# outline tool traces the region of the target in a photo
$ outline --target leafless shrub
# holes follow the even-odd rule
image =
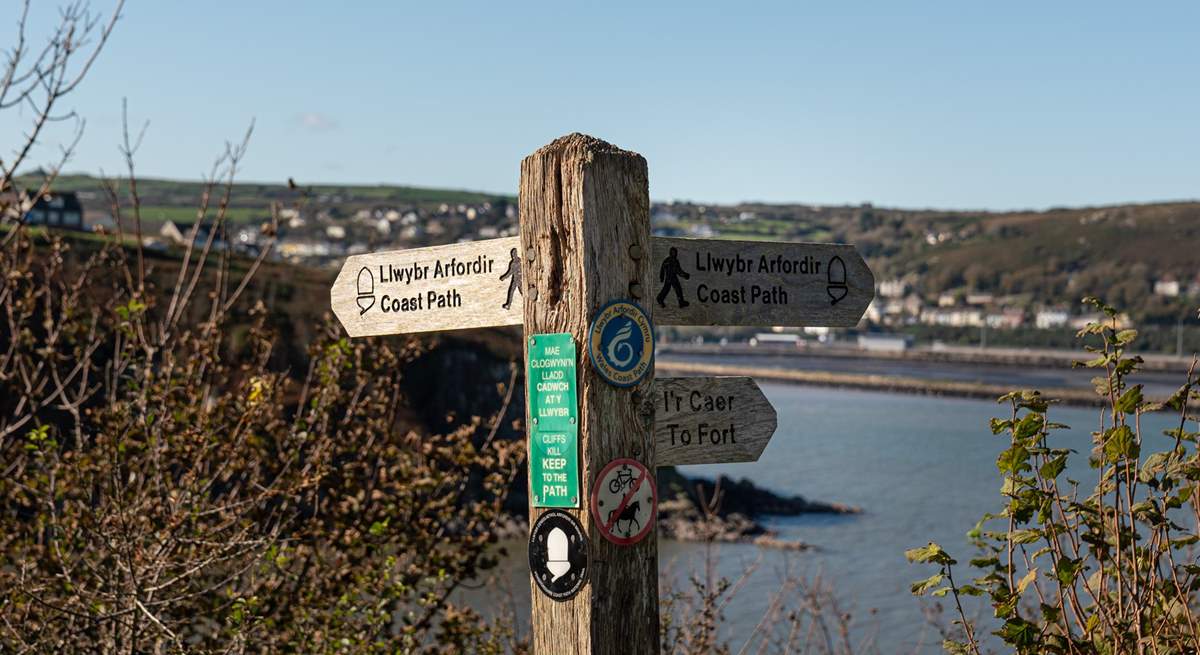
[[[677,589],[673,570],[665,570],[660,580],[662,652],[674,655],[709,653],[764,655],[778,653],[822,655],[847,655],[876,652],[874,636],[869,632],[858,633],[860,623],[855,623],[853,613],[846,608],[833,587],[821,575],[807,576],[795,570],[790,558],[775,575],[778,585],[769,595],[768,606],[757,624],[735,652],[723,632],[726,609],[750,586],[752,577],[763,565],[762,555],[747,565],[732,579],[720,575],[716,569],[721,546],[711,539],[705,546],[702,568],[688,572],[686,586]],[[720,501],[719,488],[713,499],[700,503],[710,525],[717,523],[715,517]]]
[[[79,3],[63,10],[63,26],[28,74],[18,70],[27,53],[20,43],[11,56],[6,91],[32,103],[44,91],[44,116],[2,172],[7,222],[0,237],[0,592],[0,652],[337,652],[502,650],[511,633],[448,600],[456,587],[494,565],[493,523],[524,454],[516,443],[495,439],[506,407],[490,422],[477,418],[446,434],[421,434],[408,422],[402,385],[404,366],[426,348],[418,341],[351,343],[329,321],[310,349],[306,371],[270,365],[277,341],[264,309],[248,292],[270,252],[276,219],[262,226],[269,242],[256,259],[245,260],[214,244],[224,228],[234,177],[249,138],[227,145],[203,188],[193,228],[211,226],[206,238],[193,238],[176,261],[150,263],[142,252],[140,207],[133,161],[141,135],[124,139],[128,177],[107,181],[117,232],[99,239],[31,229],[22,222],[25,209],[53,182],[53,170],[35,193],[19,189],[14,174],[52,114],[49,108],[78,83],[66,77],[67,63],[94,22]],[[111,31],[111,20],[98,34],[98,49]],[[27,76],[36,86],[13,91]]]
[[[38,198],[47,193],[62,167],[70,158],[83,132],[85,121],[73,111],[61,108],[62,101],[80,85],[107,42],[121,14],[124,0],[119,0],[108,17],[90,11],[88,3],[78,0],[60,8],[58,24],[42,42],[34,43],[27,31],[27,20],[32,0],[24,0],[17,15],[16,43],[5,53],[5,61],[0,72],[0,111],[28,109],[30,118],[27,128],[6,158],[0,158],[0,223],[7,221],[20,223]],[[35,182],[27,186],[20,183],[16,173],[26,164],[49,126],[56,123],[71,123],[71,137],[60,148],[59,155]],[[10,232],[4,239],[14,238],[16,233]]]

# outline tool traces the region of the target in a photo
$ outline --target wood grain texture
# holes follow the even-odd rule
[[[793,243],[654,237],[652,241],[651,284],[648,288],[647,305],[654,304],[657,324],[666,325],[709,325],[854,327],[875,295],[874,275],[853,246],[843,244]],[[830,268],[836,257],[844,264],[845,276],[836,265],[831,279]]]
[[[777,428],[777,412],[751,377],[687,377],[681,378],[659,378],[654,381],[656,455],[659,466],[757,461]]]
[[[522,256],[533,255],[525,261],[526,281],[532,290],[524,299],[525,334],[565,332],[573,335],[579,347],[580,485],[589,494],[598,472],[613,458],[630,457],[656,469],[650,375],[636,387],[618,388],[603,382],[586,357],[587,333],[592,316],[608,301],[627,297],[631,282],[647,286],[650,280],[649,259],[631,257],[630,245],[638,245],[637,253],[650,252],[648,176],[645,158],[589,136],[571,133],[542,148],[522,160],[519,192]],[[585,503],[584,509],[570,510],[584,526],[590,540],[589,581],[574,599],[563,602],[552,601],[532,586],[532,639],[534,652],[542,655],[580,653],[658,653],[657,542],[653,532],[635,546],[621,547],[606,541],[594,527]],[[531,524],[541,511],[530,506]]]
[[[513,251],[521,246],[518,236],[424,248],[355,255],[347,259],[330,290],[331,307],[349,335],[353,337],[513,325],[522,324],[522,294],[519,271],[515,287],[510,269]],[[512,301],[506,309],[510,287],[513,293]]]

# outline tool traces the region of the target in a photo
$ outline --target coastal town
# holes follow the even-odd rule
[[[876,272],[876,294],[860,323],[858,342],[864,348],[905,349],[917,338],[988,344],[1012,343],[1013,334],[1051,332],[1069,336],[1099,317],[1079,304],[1062,304],[1062,293],[1050,294],[1040,287],[1085,290],[1078,282],[1091,273],[1072,262],[1018,285],[1005,284],[1025,271],[979,273],[973,264],[952,277],[928,266],[961,245],[1020,233],[1019,219],[958,212],[877,208],[869,204],[833,206],[744,204],[728,206],[681,202],[653,202],[650,212],[655,236],[757,240],[770,238],[797,241],[851,241],[858,244]],[[288,207],[279,202],[229,217],[215,234],[211,217],[197,225],[194,217],[182,218],[164,201],[143,210],[143,247],[161,252],[186,247],[189,240],[252,258],[272,239],[270,259],[331,270],[348,256],[387,249],[403,249],[512,236],[518,233],[518,208],[515,198],[497,195],[429,191],[402,202],[373,198],[378,187],[330,187],[303,192],[303,201]],[[29,223],[83,231],[111,231],[117,228],[100,192],[77,184],[76,189],[42,199],[27,215]],[[1144,275],[1140,283],[1150,318],[1200,296],[1200,271],[1193,264]],[[831,329],[819,328],[774,337],[742,331],[665,331],[665,337],[701,341],[720,338],[759,342],[791,342],[833,339]],[[1090,226],[1111,222],[1121,226],[1135,225],[1147,209],[1134,206],[1073,210],[1070,222]],[[1186,318],[1177,320],[1175,344],[1167,333],[1164,350],[1184,345]],[[740,262],[704,261],[691,263],[706,270],[738,269]],[[819,266],[817,262],[772,262],[771,266]],[[429,200],[436,193],[450,194],[446,201]],[[1172,326],[1169,316],[1160,321],[1168,332]],[[1132,322],[1129,315],[1120,316],[1121,324]],[[1176,210],[1195,212],[1189,205]]]

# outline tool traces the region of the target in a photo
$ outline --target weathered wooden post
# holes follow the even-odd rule
[[[532,639],[536,654],[657,653],[658,639],[656,466],[757,460],[776,429],[775,411],[750,378],[653,378],[654,337],[651,310],[667,325],[794,325],[855,326],[874,295],[874,276],[853,246],[651,237],[647,163],[641,156],[588,136],[575,133],[555,141],[522,160],[520,186],[520,236],[348,257],[330,291],[331,306],[351,337],[523,324],[528,407]]]
[[[654,408],[650,393],[653,375],[645,375],[624,388],[604,380],[595,366],[585,365],[593,320],[604,306],[612,301],[633,300],[649,313],[653,305],[644,296],[651,287],[648,167],[643,157],[586,135],[570,134],[549,144],[523,159],[520,177],[520,236],[524,258],[524,321],[527,362],[532,341],[542,334],[567,333],[579,347],[578,386],[578,488],[572,490],[575,502],[563,510],[575,516],[586,530],[588,543],[588,582],[574,597],[560,602],[533,588],[532,641],[535,653],[657,653],[659,635],[657,545],[653,526],[632,545],[617,545],[600,534],[587,498],[603,466],[620,458],[634,459],[655,471]],[[538,482],[530,478],[530,521],[533,525],[545,510],[538,502]],[[640,484],[656,485],[653,475]],[[530,409],[530,428],[538,416]],[[644,356],[652,357],[653,345]]]

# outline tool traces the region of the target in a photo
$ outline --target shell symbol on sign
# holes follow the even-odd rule
[[[654,341],[653,329],[648,316],[642,308],[634,302],[625,300],[615,300],[602,307],[594,317],[589,330],[589,353],[596,370],[605,381],[619,387],[635,386],[649,373],[653,365]]]
[[[620,328],[608,345],[607,350],[608,357],[617,368],[626,368],[632,360],[634,356],[634,347],[629,341],[632,335],[633,328],[633,324],[632,320],[627,320],[624,326]]]

